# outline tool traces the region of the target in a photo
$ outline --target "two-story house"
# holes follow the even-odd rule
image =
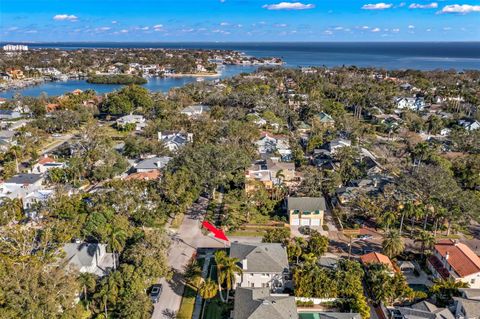
[[[106,250],[107,244],[87,243],[68,243],[63,246],[63,250],[66,254],[66,260],[70,266],[75,268],[82,273],[89,273],[101,276],[107,275],[108,271],[114,267],[114,257],[112,253],[107,253]]]
[[[261,160],[257,161],[251,165],[248,169],[246,173],[246,192],[249,193],[254,192],[256,189],[255,185],[248,182],[253,180],[261,182],[265,187],[268,190],[272,189],[275,185],[278,185],[283,183],[287,184],[295,179],[295,164],[290,162],[281,162],[275,159],[270,158],[266,160]]]
[[[299,317],[296,305],[295,297],[282,294],[271,294],[270,289],[266,288],[237,288],[235,295],[233,319],[298,319]]]
[[[140,131],[146,126],[146,122],[145,118],[141,115],[138,115],[131,114],[124,116],[116,120],[116,124],[118,128],[124,128],[130,125],[134,126],[134,127],[136,131]]]
[[[454,305],[455,317],[459,319],[476,319],[480,318],[480,289],[476,288],[460,288],[459,291],[461,295],[460,297],[454,297]]]
[[[59,162],[58,162],[54,159],[46,155],[40,159],[37,163],[32,166],[31,172],[37,174],[42,174],[53,168],[65,168],[65,163]]]
[[[275,136],[270,134],[266,132],[263,132],[261,138],[257,141],[255,143],[257,147],[258,153],[263,154],[271,154],[278,153],[283,160],[290,160],[292,153],[289,144],[288,137],[280,136]]]
[[[201,104],[196,104],[198,105],[193,105],[186,107],[183,110],[182,108],[181,114],[187,115],[190,118],[194,118],[198,117],[207,112],[210,111],[210,106]]]
[[[5,183],[0,184],[0,197],[7,197],[12,199],[17,198],[24,199],[28,193],[34,192],[41,189],[43,180],[44,180],[43,175],[39,174],[18,174],[3,182]]]
[[[412,318],[421,319],[454,319],[455,317],[448,308],[440,308],[431,303],[427,301],[424,301],[414,304],[409,307],[397,307],[390,309],[391,317],[393,319],[414,319]]]
[[[464,244],[456,242],[452,240],[442,240],[435,244],[433,254],[427,259],[427,266],[436,278],[451,279],[464,282],[468,284],[470,288],[480,288],[480,259],[469,247]]]
[[[242,273],[235,276],[236,283],[236,287],[269,288],[274,292],[280,292],[284,290],[285,286],[290,280],[290,275],[287,252],[285,247],[278,243],[244,243],[232,242],[230,249],[230,257],[239,259],[239,262],[242,269]]]
[[[291,226],[304,226],[319,227],[323,226],[324,213],[326,209],[326,206],[324,197],[288,197],[288,207],[289,221]]]
[[[189,133],[175,132],[164,131],[166,132],[158,132],[158,140],[163,142],[166,148],[173,152],[177,151],[180,148],[193,141],[193,134]]]

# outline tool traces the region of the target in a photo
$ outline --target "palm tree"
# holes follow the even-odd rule
[[[110,229],[109,236],[109,246],[112,251],[113,255],[113,265],[115,271],[116,269],[116,252],[120,252],[123,248],[127,235],[125,231],[121,229],[114,226],[113,225]]]
[[[235,258],[231,258],[227,256],[225,251],[222,250],[215,253],[215,260],[217,264],[217,278],[219,289],[219,294],[223,302],[228,302],[229,292],[233,287],[235,283],[235,274],[242,274],[242,268],[238,265],[239,259]],[[222,283],[226,286],[227,291],[225,300],[222,298],[221,289],[222,291]]]
[[[425,231],[420,231],[418,235],[416,236],[415,241],[415,242],[419,242],[421,243],[421,247],[422,259],[423,257],[426,249],[430,249],[434,246],[435,242],[435,236],[429,232]]]
[[[390,225],[394,223],[397,219],[397,217],[396,212],[392,211],[386,211],[382,217],[382,221],[383,223],[386,227],[386,231],[388,232],[390,228]]]
[[[94,275],[89,273],[80,273],[78,280],[82,286],[84,299],[85,307],[85,309],[88,309],[88,290],[92,291],[95,289],[96,283],[96,279]]]
[[[457,281],[451,278],[447,279],[434,279],[434,285],[430,288],[430,292],[434,295],[438,303],[443,306],[450,302],[454,296],[460,296],[459,288],[468,288],[469,284],[461,281]]]
[[[382,243],[383,250],[386,255],[391,258],[398,255],[402,253],[405,248],[405,246],[402,238],[398,231],[394,230],[390,230],[386,235]]]
[[[184,275],[186,280],[191,283],[197,283],[196,279],[199,278],[202,274],[202,270],[198,263],[196,259],[192,259],[190,263],[185,266]]]
[[[202,298],[207,300],[212,298],[216,296],[218,289],[217,285],[213,280],[209,279],[208,279],[202,283],[199,289],[199,293]]]

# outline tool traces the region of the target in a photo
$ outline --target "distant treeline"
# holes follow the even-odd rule
[[[122,74],[119,74],[115,75],[90,75],[87,80],[88,83],[101,84],[122,84],[126,85],[133,84],[143,84],[147,83],[147,80],[142,77],[134,75]]]

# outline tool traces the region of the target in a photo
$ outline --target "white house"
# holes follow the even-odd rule
[[[116,123],[118,127],[122,128],[126,126],[126,125],[133,124],[135,125],[135,129],[136,131],[140,131],[146,126],[145,119],[142,115],[136,115],[130,114],[117,119]]]
[[[36,191],[41,189],[43,180],[43,175],[39,174],[18,174],[3,182],[5,183],[0,184],[0,197],[7,197],[12,199],[17,198],[25,198],[28,194]]]
[[[158,132],[158,140],[163,142],[166,147],[171,151],[173,152],[184,146],[188,143],[193,141],[193,134],[189,133],[175,132],[169,132],[165,131],[167,132]]]
[[[135,167],[136,172],[141,173],[145,172],[149,172],[153,170],[160,170],[164,168],[172,158],[167,156],[164,156],[160,157],[157,156],[149,158],[143,160],[138,163]]]
[[[432,271],[434,277],[446,279],[451,279],[468,283],[470,288],[480,288],[480,259],[469,247],[464,244],[456,242],[452,240],[443,240],[438,242],[434,247],[434,253],[428,258],[427,263],[428,268]]]
[[[329,149],[332,154],[334,154],[339,149],[345,147],[350,147],[352,144],[350,140],[339,138],[332,140],[329,144]]]
[[[257,149],[260,154],[270,154],[278,152],[282,158],[282,159],[287,160],[290,158],[292,153],[290,148],[288,138],[286,137],[269,135],[271,134],[264,132],[259,140],[255,142]]]
[[[425,107],[425,102],[423,98],[407,97],[400,97],[395,99],[395,102],[397,109],[409,109],[415,111],[422,111]]]
[[[468,119],[464,120],[460,120],[458,123],[466,130],[471,131],[476,130],[480,128],[480,122],[476,120],[473,120]]]
[[[210,110],[210,106],[201,104],[196,104],[198,105],[192,105],[184,108],[181,112],[181,114],[184,114],[188,116],[189,117],[196,117],[200,116],[204,113],[209,111]]]
[[[290,273],[286,248],[282,245],[278,243],[244,243],[232,242],[230,249],[230,257],[239,259],[242,269],[242,275],[236,274],[235,278],[237,287],[265,288],[269,288],[274,292],[282,292],[289,279]]]
[[[62,246],[66,254],[66,260],[70,266],[75,268],[82,273],[89,273],[101,276],[105,276],[114,265],[114,257],[112,253],[106,253],[107,244],[87,243],[69,243]]]
[[[6,109],[0,109],[0,119],[7,120],[11,120],[20,118],[21,116],[20,112],[12,110]]]
[[[53,158],[51,158],[46,155],[44,157],[39,160],[36,164],[34,164],[31,170],[31,173],[40,174],[42,174],[53,168],[63,168],[66,166],[65,163],[60,162],[56,162]]]

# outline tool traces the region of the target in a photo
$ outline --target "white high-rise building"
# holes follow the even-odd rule
[[[3,48],[4,51],[28,51],[28,46],[26,45],[18,45],[6,44],[8,45],[4,45]]]

